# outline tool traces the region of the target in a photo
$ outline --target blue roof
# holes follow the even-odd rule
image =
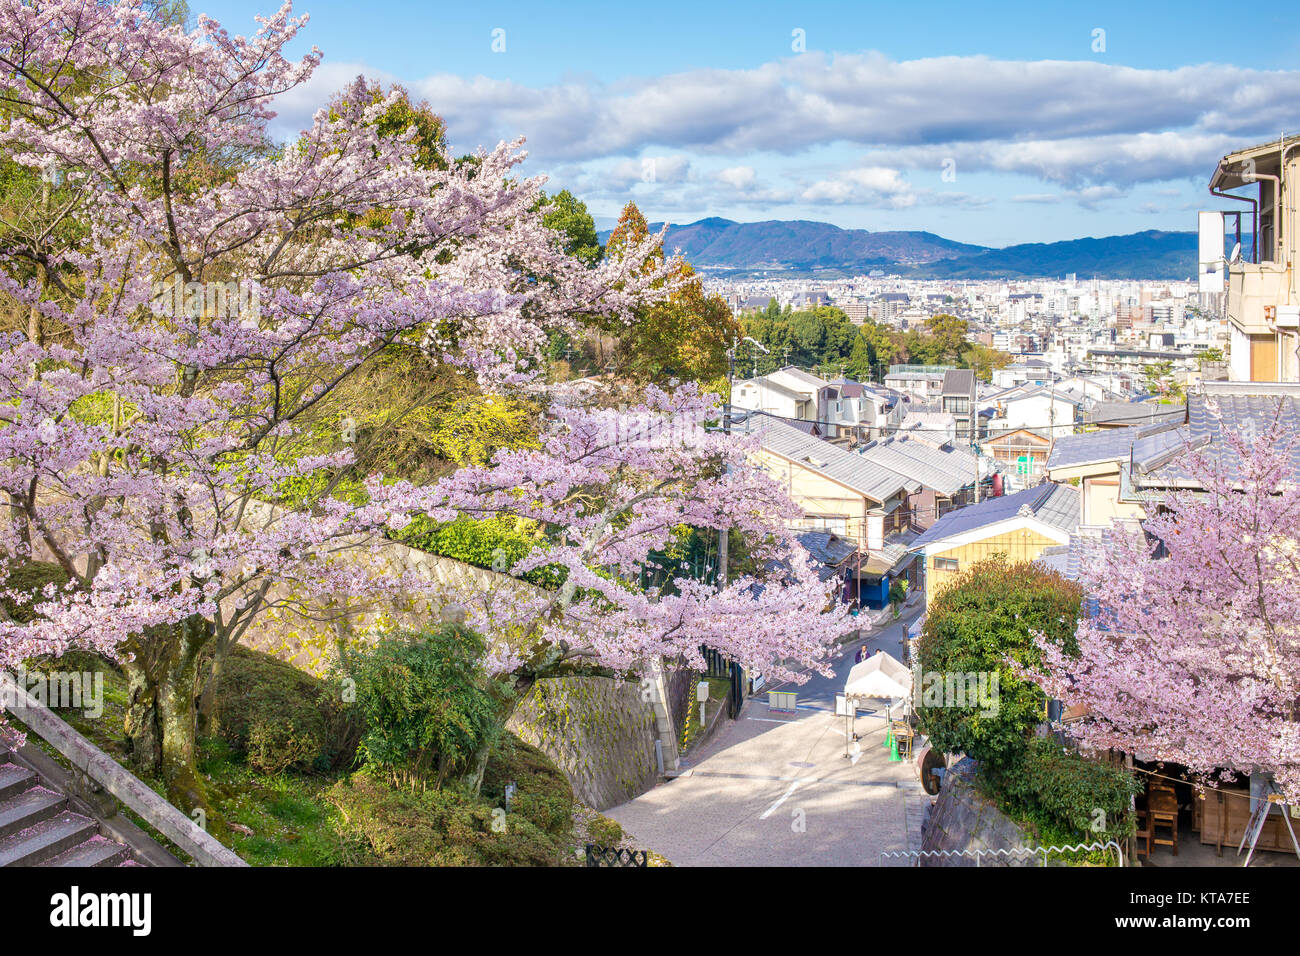
[[[927,544],[1013,518],[1025,508],[1031,516],[1065,532],[1073,531],[1077,527],[1079,519],[1079,490],[1069,485],[1045,483],[1022,491],[989,499],[982,502],[952,511],[945,515],[912,543],[911,550],[916,550]]]

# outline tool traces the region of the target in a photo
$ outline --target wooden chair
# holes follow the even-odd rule
[[[1178,835],[1178,808],[1176,796],[1171,789],[1153,789],[1148,800],[1148,813],[1152,835],[1150,844],[1170,846],[1174,855],[1178,853],[1177,843]],[[1170,831],[1167,839],[1160,836],[1157,828],[1167,827]]]

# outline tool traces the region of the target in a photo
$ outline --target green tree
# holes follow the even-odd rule
[[[1034,667],[1042,660],[1033,636],[1036,631],[1071,651],[1082,598],[1081,587],[1034,562],[1011,563],[1000,553],[972,566],[941,589],[928,611],[919,644],[921,686],[919,718],[934,747],[946,753],[964,753],[976,759],[992,780],[1012,770],[1022,757],[1029,733],[1044,719],[1046,696],[1037,685],[1017,675],[1010,664]],[[956,699],[947,693],[948,686],[969,688],[971,675],[989,689],[997,679],[993,703]]]
[[[510,692],[504,683],[491,680],[480,664],[487,646],[479,634],[459,624],[447,624],[425,633],[384,635],[377,643],[344,652],[341,670],[355,684],[356,708],[367,726],[359,751],[366,764],[397,786],[421,789],[431,785],[437,789],[465,769],[475,755],[498,739],[502,730],[502,697]]]
[[[566,253],[590,265],[596,264],[605,254],[600,244],[594,221],[584,204],[565,189],[551,197],[543,197],[540,204],[548,209],[543,215],[543,224],[563,234],[566,238],[564,249]]]

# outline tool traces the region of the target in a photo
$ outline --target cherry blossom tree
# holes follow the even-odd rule
[[[824,582],[789,527],[802,513],[777,482],[751,461],[757,439],[722,433],[717,395],[703,395],[693,382],[668,392],[651,385],[640,403],[619,409],[556,405],[540,448],[500,450],[489,467],[467,467],[424,489],[397,482],[375,490],[396,511],[425,513],[440,521],[462,516],[515,516],[552,529],[547,543],[508,569],[517,576],[547,565],[560,571],[564,583],[555,591],[480,591],[445,596],[463,603],[469,624],[496,637],[487,668],[512,686],[501,718],[504,723],[519,698],[540,678],[579,674],[627,676],[647,673],[661,659],[702,670],[702,645],[774,680],[805,681],[809,668],[826,672],[827,651],[850,626],[847,607],[837,602],[838,581]],[[681,573],[662,588],[641,588],[640,572],[681,527],[739,530],[761,572],[730,578],[722,589]]]
[[[414,514],[521,514],[547,523],[553,545],[529,560],[562,565],[566,586],[529,602],[491,594],[441,595],[464,603],[492,641],[492,668],[520,684],[583,663],[629,674],[660,654],[697,658],[701,642],[775,675],[818,662],[844,613],[823,614],[832,597],[783,528],[795,510],[774,484],[744,464],[744,443],[702,429],[717,408],[692,389],[649,393],[644,404],[621,412],[558,408],[557,429],[538,452],[502,452],[489,468],[468,468],[429,488],[372,475],[362,504],[323,493],[303,502],[285,489],[346,470],[356,458],[341,421],[338,447],[322,451],[313,430],[333,393],[389,348],[417,347],[502,389],[529,380],[550,332],[574,329],[574,315],[623,317],[673,291],[678,260],[643,266],[662,237],[591,267],[563,252],[564,237],[543,225],[539,180],[518,177],[519,143],[502,144],[465,162],[420,163],[414,130],[390,136],[378,130],[394,100],[360,79],[332,99],[298,140],[276,149],[266,143],[271,98],[306,81],[320,58],[316,50],[292,64],[281,53],[303,25],[287,4],[250,37],[232,36],[204,16],[192,32],[160,22],[138,0],[0,0],[0,151],[10,160],[58,179],[53,216],[76,230],[13,229],[0,238],[0,293],[34,319],[0,335],[0,485],[9,507],[0,525],[0,575],[36,559],[57,562],[70,582],[33,593],[7,591],[29,613],[0,622],[0,668],[81,645],[118,659],[129,681],[128,735],[137,765],[162,772],[174,800],[188,808],[204,801],[195,772],[195,699],[205,653],[235,643],[281,588],[362,598],[431,590],[420,576],[338,559],[341,551],[379,547]],[[742,577],[718,592],[686,579],[660,594],[627,585],[638,562],[680,524],[743,528],[770,564],[763,581]],[[667,423],[690,440],[647,439]]]
[[[1146,534],[1118,526],[1111,540],[1092,548],[1081,581],[1096,600],[1097,612],[1078,623],[1078,658],[1043,640],[1045,689],[1069,704],[1086,706],[1087,716],[1071,730],[1090,746],[1144,753],[1180,763],[1199,773],[1268,771],[1293,801],[1300,800],[1300,729],[1296,719],[1300,696],[1300,489],[1295,481],[1296,436],[1279,419],[1253,436],[1222,428],[1222,443],[1199,451],[1188,449],[1183,460],[1198,489],[1171,492],[1163,509],[1145,521]],[[1168,556],[1156,557],[1161,542]]]
[[[40,320],[5,335],[0,358],[0,485],[8,499],[10,520],[0,523],[0,553],[6,566],[38,559],[55,560],[72,580],[67,589],[14,598],[35,602],[30,623],[0,622],[0,667],[79,643],[119,657],[130,681],[128,731],[139,765],[161,769],[182,797],[201,799],[194,775],[194,690],[200,655],[217,634],[237,637],[263,606],[271,581],[303,578],[321,592],[376,593],[404,585],[321,559],[334,542],[378,535],[398,518],[381,503],[357,506],[326,497],[296,509],[272,508],[284,483],[347,466],[351,450],[299,455],[302,425],[335,389],[386,348],[413,342],[498,384],[527,379],[549,331],[570,328],[574,314],[630,314],[668,274],[635,272],[614,261],[590,268],[568,256],[536,210],[542,180],[519,179],[514,169],[524,156],[515,142],[441,169],[416,162],[414,134],[380,135],[377,122],[394,101],[360,79],[333,99],[298,140],[280,149],[266,149],[270,99],[306,81],[320,59],[316,50],[292,64],[281,53],[303,25],[287,4],[249,37],[231,36],[205,16],[191,32],[159,22],[139,2],[1,0],[0,5],[0,147],[9,160],[58,179],[61,219],[78,221],[77,241],[48,242],[49,231],[8,233],[0,250],[0,292]],[[216,156],[228,159],[219,175],[201,175]]]

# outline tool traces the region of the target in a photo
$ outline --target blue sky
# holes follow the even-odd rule
[[[530,156],[525,168],[577,193],[600,220],[610,220],[633,198],[649,218],[685,222],[712,215],[741,220],[812,218],[859,229],[926,229],[957,240],[994,245],[1160,229],[1192,230],[1197,209],[1224,206],[1205,192],[1216,158],[1233,149],[1300,128],[1300,30],[1283,5],[1245,6],[1203,3],[974,4],[969,2],[756,4],[656,3],[487,4],[298,0],[294,10],[312,15],[295,52],[319,46],[325,59],[313,81],[282,99],[278,133],[299,129],[328,94],[357,73],[404,84],[447,118],[452,145],[461,152],[524,134]],[[272,12],[275,0],[190,0],[192,11],[208,13],[234,33],[252,32],[254,14]]]

